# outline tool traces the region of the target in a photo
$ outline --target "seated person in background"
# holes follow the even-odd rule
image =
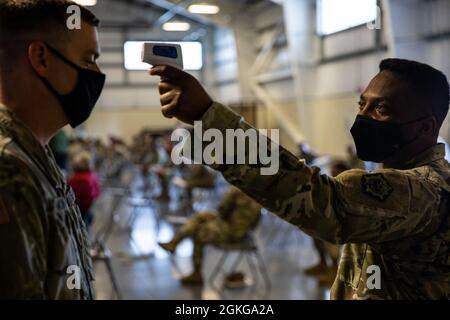
[[[78,205],[84,221],[88,230],[89,230],[93,220],[93,215],[91,208],[94,202],[100,196],[100,186],[98,178],[92,167],[92,162],[90,154],[85,151],[74,157],[73,162],[74,175],[69,178],[68,182],[74,191],[76,199],[76,204]]]
[[[74,137],[69,140],[69,144],[67,150],[67,164],[69,171],[73,168],[73,160],[78,154],[86,149],[85,141],[82,138],[78,137]]]
[[[305,270],[306,274],[314,276],[318,276],[319,284],[324,286],[331,287],[334,281],[337,272],[340,254],[340,246],[326,242],[320,239],[314,238],[314,246],[318,253],[319,257],[319,263],[316,265]],[[330,173],[332,177],[336,177],[342,173],[351,169],[345,162],[335,162],[331,167]],[[331,262],[331,266],[327,262],[327,256]]]
[[[188,196],[189,204],[192,204],[193,196],[193,189],[196,188],[207,188],[207,189],[215,187],[215,176],[214,172],[205,166],[200,164],[194,164],[190,165],[183,165],[183,179],[175,179],[174,184],[182,188],[185,188]]]
[[[107,163],[105,167],[105,180],[107,180],[106,184],[110,186],[117,187],[122,187],[123,183],[122,179],[123,175],[126,170],[130,160],[130,153],[128,147],[122,139],[116,137],[110,136],[109,139],[109,145],[107,148],[106,155]]]
[[[159,133],[153,133],[148,136],[149,141],[143,145],[147,149],[139,155],[139,162],[142,166],[141,172],[144,183],[143,189],[146,192],[152,193],[151,177],[151,173],[155,175],[158,179],[161,191],[157,199],[160,200],[170,200],[168,175],[172,163],[166,149],[163,145],[162,135]]]
[[[93,157],[93,168],[102,179],[107,159],[107,148],[105,144],[99,139],[95,139],[94,138],[93,143],[91,150]]]
[[[179,243],[186,238],[192,238],[194,245],[193,262],[194,266],[194,270],[192,274],[183,278],[182,282],[186,284],[203,284],[202,272],[202,264],[203,250],[206,245],[219,245],[224,244],[237,243],[244,239],[248,234],[252,230],[256,227],[260,219],[261,213],[261,206],[256,202],[234,187],[231,187],[224,197],[218,209],[218,213],[210,212],[203,212],[197,214],[191,219],[178,231],[170,242],[158,244],[169,253],[174,253]]]
[[[173,173],[174,169],[174,165],[171,159],[171,152],[173,145],[170,138],[170,135],[162,135],[158,140],[159,163],[156,165],[154,170],[159,180],[161,188],[161,192],[157,200],[170,201],[169,183]]]

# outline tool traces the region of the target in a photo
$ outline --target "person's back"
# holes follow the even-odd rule
[[[257,226],[261,216],[261,206],[255,201],[236,188],[232,187],[227,193],[221,203],[218,209],[218,212],[221,218],[225,220],[229,226],[230,234],[230,239],[234,242],[242,239]]]

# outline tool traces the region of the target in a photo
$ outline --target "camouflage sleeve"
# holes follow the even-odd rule
[[[376,243],[397,239],[420,232],[429,223],[431,214],[436,211],[439,201],[439,191],[425,181],[397,170],[382,170],[370,174],[361,170],[352,170],[336,178],[321,174],[320,169],[308,166],[280,146],[279,153],[279,171],[273,175],[261,175],[261,165],[247,165],[215,164],[211,166],[220,171],[227,180],[265,207],[285,220],[297,226],[311,236],[333,243]],[[223,132],[227,129],[248,129],[252,127],[230,109],[214,103],[202,118],[202,131],[213,128]],[[250,148],[246,147],[246,153]]]
[[[0,276],[0,299],[45,299],[44,281],[46,272],[46,251],[45,228],[46,224],[43,203],[36,188],[29,170],[16,161],[6,161],[3,156],[0,160]]]

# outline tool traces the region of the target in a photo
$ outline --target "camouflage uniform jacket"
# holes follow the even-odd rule
[[[351,170],[334,178],[321,174],[319,169],[306,166],[303,162],[284,149],[280,147],[279,170],[275,175],[260,175],[260,165],[213,165],[231,183],[259,202],[268,209],[312,236],[336,244],[345,244],[337,276],[331,291],[331,299],[448,299],[450,295],[450,216],[449,212],[450,174],[450,165],[444,158],[444,145],[437,145],[421,153],[401,168],[377,170],[369,173],[362,170]],[[202,118],[203,131],[213,127],[223,132],[226,128],[247,130],[251,128],[242,118],[227,108],[215,102]],[[373,281],[378,269],[379,281]]]
[[[92,284],[93,276],[91,259],[89,255],[86,231],[71,188],[67,185],[48,147],[43,148],[28,128],[13,114],[0,105],[0,264],[0,298],[9,299],[93,299],[94,295]],[[80,281],[75,281],[78,273]]]

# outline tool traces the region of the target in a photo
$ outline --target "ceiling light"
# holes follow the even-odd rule
[[[191,25],[187,22],[175,21],[171,21],[173,22],[167,22],[163,24],[162,29],[166,31],[187,31],[190,29]]]
[[[193,4],[188,7],[188,11],[195,14],[201,14],[210,15],[217,14],[220,10],[219,6],[211,4],[205,3],[196,3],[198,4]]]
[[[75,3],[85,6],[95,6],[97,4],[97,0],[74,0]]]

